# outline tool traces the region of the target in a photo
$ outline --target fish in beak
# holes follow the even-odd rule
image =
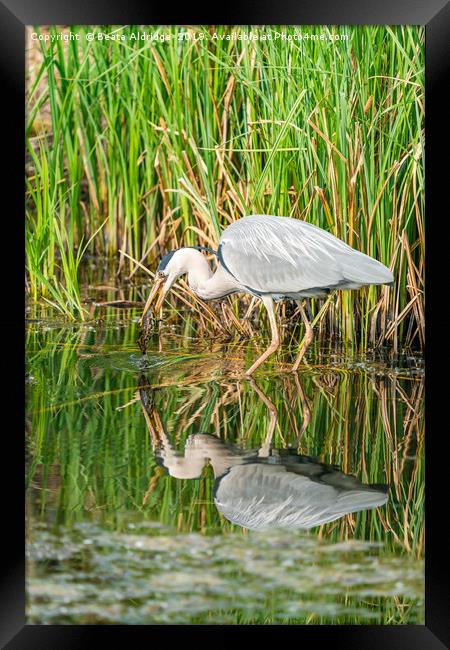
[[[167,278],[168,277],[162,274],[158,274],[156,278],[153,286],[144,308],[140,323],[141,327],[143,325],[146,314],[151,307],[153,302],[156,301],[152,310],[153,313],[157,313],[159,310],[166,294],[167,290],[165,286]]]

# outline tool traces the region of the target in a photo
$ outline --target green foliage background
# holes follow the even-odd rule
[[[27,147],[27,288],[30,298],[51,300],[68,318],[86,318],[79,278],[84,254],[109,257],[126,278],[137,269],[129,256],[152,268],[163,251],[185,244],[216,245],[222,228],[247,213],[286,215],[313,222],[393,268],[396,280],[394,289],[376,288],[340,295],[338,330],[347,341],[360,333],[362,345],[384,341],[395,346],[424,342],[423,276],[424,272],[424,172],[423,168],[424,88],[424,30],[420,27],[247,27],[104,27],[74,26],[69,29],[81,40],[47,42],[31,40],[31,33],[53,36],[64,29],[29,30],[26,143]],[[87,32],[125,35],[125,41],[87,41]],[[171,37],[165,42],[131,40],[143,31]],[[309,37],[287,42],[275,35],[296,33]],[[272,35],[272,40],[242,40],[251,33]]]

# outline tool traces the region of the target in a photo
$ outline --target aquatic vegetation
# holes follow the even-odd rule
[[[378,544],[352,541],[334,544],[296,533],[290,535],[288,549],[285,536],[275,532],[248,537],[178,533],[165,526],[128,521],[122,532],[109,531],[90,523],[79,524],[70,530],[62,528],[56,534],[37,525],[30,531],[28,592],[30,601],[28,619],[30,623],[115,624],[209,624],[331,623],[336,624],[422,623],[423,615],[420,594],[423,571],[422,562],[382,555]]]
[[[424,342],[424,140],[424,31],[422,27],[302,27],[315,35],[325,32],[345,37],[334,43],[320,38],[286,43],[279,39],[263,42],[211,38],[207,27],[158,27],[157,34],[170,33],[174,38],[166,42],[131,40],[142,29],[134,25],[108,29],[127,36],[127,41],[111,44],[85,41],[38,43],[29,52],[26,137],[27,151],[27,287],[30,298],[51,300],[67,317],[86,318],[78,277],[83,254],[110,259],[123,278],[136,276],[141,263],[153,269],[160,254],[181,244],[215,246],[221,229],[244,214],[259,213],[293,216],[316,224],[391,267],[396,279],[395,287],[341,294],[336,304],[328,303],[321,329],[350,342],[358,339],[363,350],[373,343],[392,345],[396,349]],[[210,315],[197,325],[212,333],[218,325]],[[236,317],[242,300],[230,299],[228,313]],[[229,34],[231,27],[214,27],[220,37]],[[83,36],[90,27],[77,26],[70,28]],[[185,42],[183,33],[202,37]],[[282,28],[268,27],[273,35]]]

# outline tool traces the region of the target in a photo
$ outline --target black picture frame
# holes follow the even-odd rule
[[[3,442],[7,444],[4,463],[11,470],[4,489],[4,523],[1,591],[0,646],[13,650],[25,648],[60,649],[96,646],[111,635],[115,644],[148,642],[161,637],[166,643],[180,634],[184,643],[190,640],[214,643],[218,630],[209,626],[35,626],[25,624],[25,549],[23,466],[24,451],[23,428],[24,327],[23,318],[23,286],[24,252],[23,204],[25,25],[35,24],[172,24],[175,20],[179,24],[420,24],[426,27],[426,237],[427,273],[426,426],[426,530],[427,542],[425,584],[426,595],[425,626],[263,626],[268,643],[275,637],[294,634],[298,644],[320,644],[329,642],[338,647],[365,649],[387,648],[436,650],[450,646],[447,572],[449,555],[442,520],[446,518],[447,453],[446,383],[434,371],[445,363],[443,355],[448,327],[442,307],[446,294],[444,286],[448,253],[448,179],[448,107],[443,94],[449,84],[450,50],[450,5],[442,0],[376,0],[369,4],[356,0],[310,0],[306,2],[279,0],[275,3],[264,0],[201,9],[186,4],[181,8],[129,1],[125,3],[113,2],[77,3],[60,0],[3,0],[0,4],[0,63],[3,112],[2,155],[5,166],[2,195],[4,246],[3,257],[11,256],[3,288],[4,311],[0,329],[7,343],[3,397],[12,423],[4,429]],[[221,626],[220,639],[227,644],[235,634],[250,642],[258,633],[259,626]]]

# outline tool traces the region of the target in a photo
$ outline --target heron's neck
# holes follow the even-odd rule
[[[195,294],[204,300],[210,300],[224,296],[236,290],[235,283],[231,275],[225,272],[221,266],[213,273],[205,257],[200,253],[196,251],[195,263],[191,263],[188,273],[188,284]]]

